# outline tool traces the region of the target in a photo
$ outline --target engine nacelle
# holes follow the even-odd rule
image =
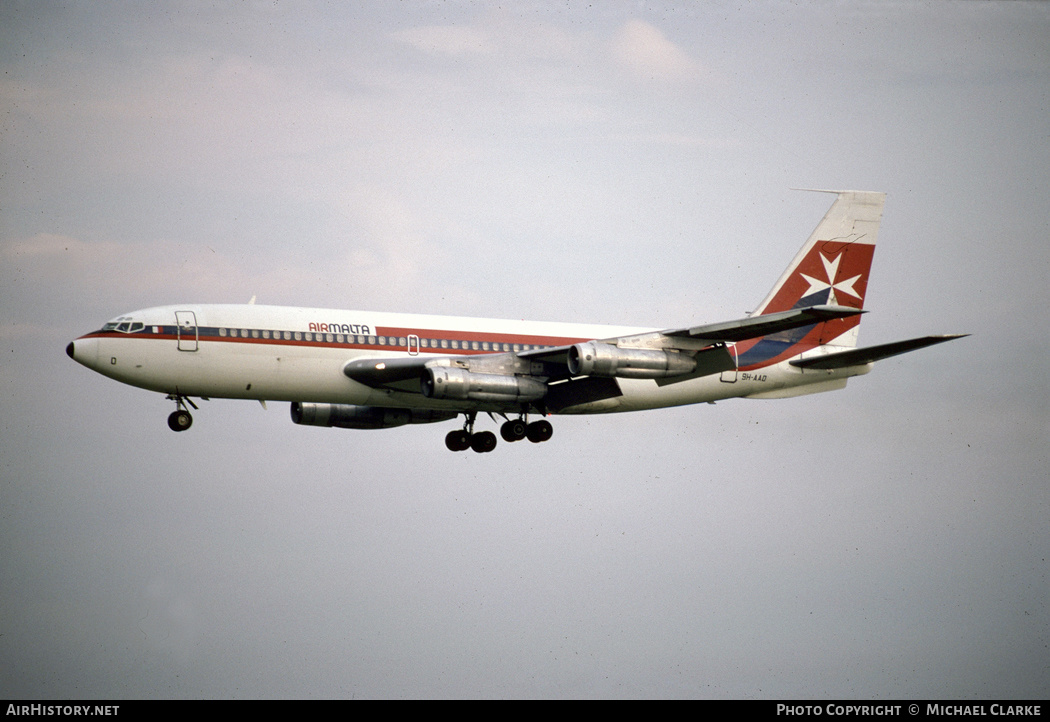
[[[589,376],[652,379],[687,374],[695,370],[696,362],[694,358],[675,351],[624,348],[593,341],[573,345],[569,350],[567,362],[570,373],[574,376]]]
[[[526,402],[541,398],[546,394],[547,388],[545,383],[529,377],[523,377],[507,374],[486,374],[470,372],[464,369],[448,367],[434,367],[425,369],[421,379],[421,391],[427,398],[440,399],[504,402]]]
[[[409,424],[430,423],[448,420],[457,417],[457,412],[441,410],[392,408],[354,405],[292,402],[291,406],[291,418],[295,424],[354,429],[371,429],[390,428]]]

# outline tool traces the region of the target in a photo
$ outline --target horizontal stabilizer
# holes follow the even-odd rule
[[[712,324],[685,329],[662,332],[667,336],[676,337],[687,337],[712,342],[735,342],[768,335],[826,321],[858,315],[865,312],[852,307],[833,305],[817,305],[763,315],[755,315],[741,320]]]
[[[848,351],[790,361],[791,366],[807,369],[823,369],[828,370],[862,365],[911,351],[967,336],[970,334],[958,334],[954,335],[936,335],[862,348],[855,349]]]

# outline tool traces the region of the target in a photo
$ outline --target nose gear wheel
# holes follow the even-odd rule
[[[176,410],[169,415],[167,421],[169,428],[176,432],[180,432],[189,429],[193,422],[192,416],[186,406],[187,404],[197,410],[197,405],[187,397],[177,393],[168,395],[166,399],[175,401],[177,406]]]

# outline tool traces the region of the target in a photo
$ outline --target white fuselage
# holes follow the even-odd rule
[[[76,339],[68,350],[75,360],[117,381],[160,392],[185,396],[342,404],[409,408],[499,410],[486,404],[429,399],[416,392],[372,388],[349,378],[342,371],[348,362],[359,358],[450,357],[523,351],[647,333],[655,329],[252,305],[182,305],[150,308],[116,318],[100,330]],[[568,407],[558,413],[595,413],[628,411],[713,401],[733,397],[776,398],[841,388],[849,377],[870,371],[870,365],[833,370],[803,370],[782,362],[758,369],[731,371],[662,385],[651,379],[616,379],[623,395]],[[805,354],[825,352],[820,346]]]

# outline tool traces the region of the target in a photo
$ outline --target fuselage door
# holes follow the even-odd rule
[[[420,346],[420,341],[418,335],[412,334],[408,336],[408,353],[413,356],[418,355]]]
[[[190,311],[175,311],[176,320],[178,347],[178,351],[185,351],[194,352],[198,350],[198,333],[196,317],[194,312]]]
[[[727,350],[730,354],[734,363],[734,367],[731,369],[723,371],[720,376],[720,381],[727,383],[735,383],[737,380],[737,371],[736,367],[738,363],[737,351],[734,343],[729,343],[727,346]]]

